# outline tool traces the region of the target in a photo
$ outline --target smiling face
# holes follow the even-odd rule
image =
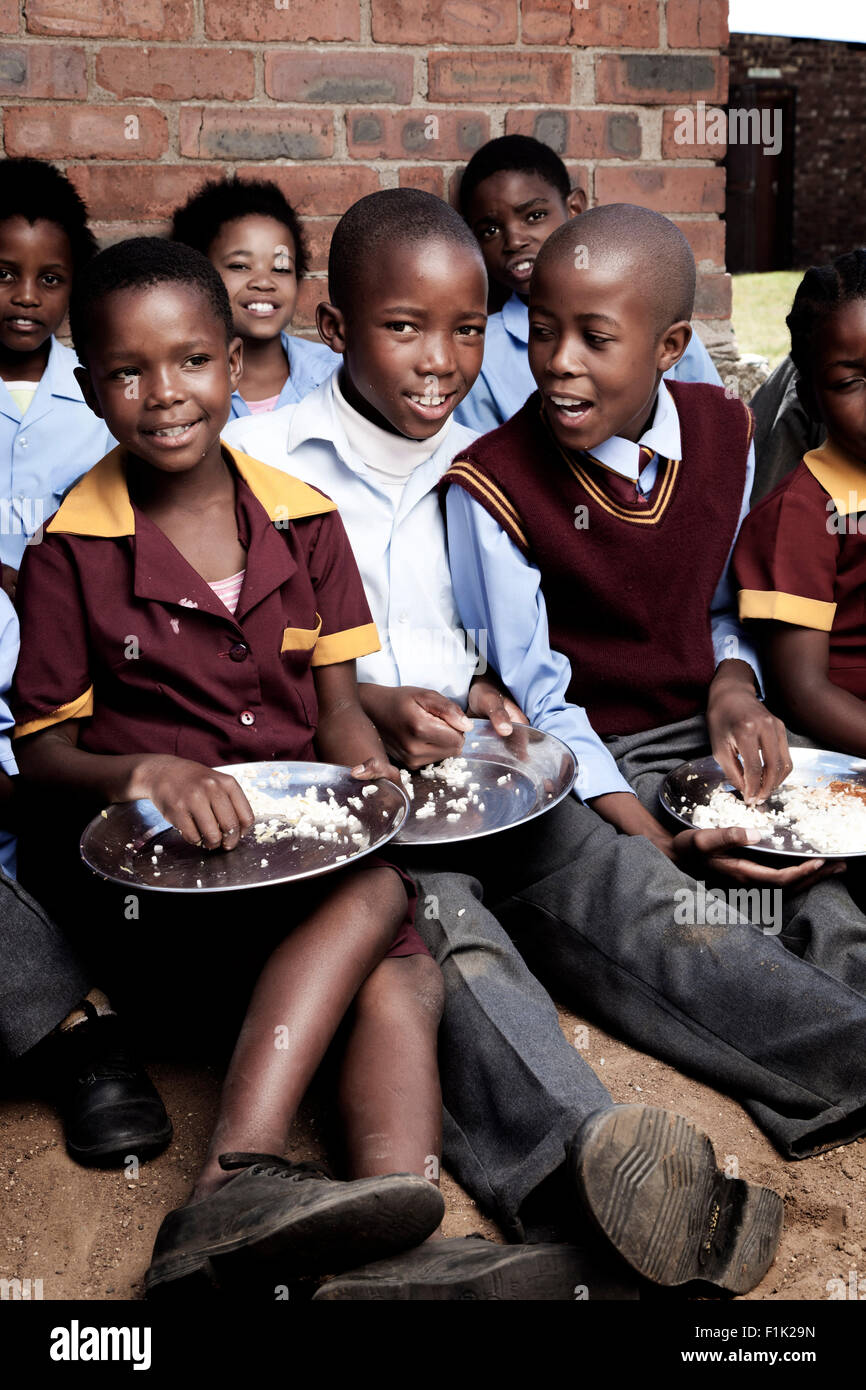
[[[483,357],[487,288],[483,265],[471,249],[448,240],[432,238],[429,242],[397,243],[386,257],[378,256],[359,273],[352,303],[345,313],[329,305],[319,305],[318,321],[322,338],[344,356],[343,389],[351,404],[369,419],[387,429],[418,441],[434,435],[475,383]]]
[[[208,257],[219,273],[229,294],[236,332],[244,339],[266,340],[276,337],[291,321],[297,300],[296,247],[291,231],[280,221],[261,215],[249,215],[223,224],[208,250]]]
[[[508,290],[526,299],[537,253],[553,231],[586,208],[586,197],[582,190],[575,189],[565,201],[560,192],[539,174],[521,171],[501,171],[486,178],[474,190],[467,208],[467,220],[480,244],[489,276]]]
[[[866,465],[866,300],[857,299],[845,304],[824,319],[815,332],[811,379],[802,386],[804,401],[812,414],[817,414],[825,423],[831,440]]]
[[[41,218],[31,225],[24,217],[16,216],[0,221],[0,348],[6,354],[36,354],[60,326],[66,313],[72,284],[73,266],[71,246],[66,232],[57,224]]]
[[[689,324],[673,325],[659,336],[653,317],[655,307],[640,288],[647,271],[637,265],[596,255],[590,256],[591,268],[575,269],[565,256],[545,257],[531,281],[529,363],[542,395],[545,413],[558,442],[571,451],[589,450],[615,434],[637,442],[650,415],[661,374],[677,361],[688,341]]]
[[[106,422],[112,434],[135,458],[166,473],[190,471],[206,457],[219,455],[219,437],[231,410],[231,393],[240,377],[240,341],[236,338],[228,345],[224,323],[216,316],[206,296],[195,287],[164,282],[152,287],[117,290],[94,304],[87,353],[87,368],[76,373],[90,405]]]

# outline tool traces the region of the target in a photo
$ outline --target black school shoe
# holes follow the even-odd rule
[[[120,1022],[114,1015],[99,1016],[90,1001],[83,1002],[88,1019],[67,1031],[51,1034],[34,1052],[33,1062],[59,1108],[64,1122],[67,1150],[73,1159],[84,1166],[119,1167],[132,1155],[141,1162],[161,1152],[172,1139],[172,1127],[161,1098],[147,1075],[127,1051]]]
[[[313,1301],[570,1301],[587,1299],[637,1299],[637,1286],[626,1277],[602,1276],[582,1251],[566,1244],[496,1245],[478,1234],[459,1239],[440,1239],[428,1242],[393,1259],[381,1261],[350,1272],[323,1284],[313,1297]]]
[[[761,1281],[774,1260],[782,1228],[783,1200],[772,1190],[725,1177],[718,1168],[710,1139],[684,1118],[659,1108],[636,1105],[618,1105],[590,1116],[580,1129],[569,1151],[569,1164],[586,1207],[595,1224],[632,1268],[656,1285],[675,1286],[700,1279],[734,1294],[745,1294]]]
[[[192,1295],[235,1281],[252,1260],[278,1259],[281,1277],[293,1278],[334,1273],[402,1251],[426,1239],[444,1217],[444,1202],[438,1190],[427,1180],[415,1174],[398,1174],[344,1182],[333,1180],[321,1166],[313,1163],[293,1163],[274,1155],[233,1153],[219,1155],[224,1170],[243,1170],[209,1197],[168,1213],[160,1228],[145,1281],[147,1296]]]

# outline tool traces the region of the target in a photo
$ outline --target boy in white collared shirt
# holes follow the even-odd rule
[[[529,331],[528,288],[536,256],[547,237],[566,220],[583,212],[588,207],[585,191],[571,187],[565,164],[549,146],[529,136],[509,135],[488,142],[469,160],[460,185],[460,209],[479,241],[491,280],[507,298],[499,313],[492,314],[488,322],[484,359],[477,383],[457,410],[457,421],[482,433],[499,426],[515,414],[535,388],[528,356]],[[664,374],[674,380],[721,385],[721,380],[698,333],[693,329],[681,358]]]
[[[461,752],[468,712],[495,718],[502,733],[521,715],[492,681],[471,681],[476,661],[457,622],[441,517],[431,491],[450,453],[467,448],[467,432],[448,420],[479,368],[485,285],[464,226],[439,200],[415,190],[390,190],[360,201],[335,232],[329,269],[332,304],[318,306],[320,332],[344,358],[343,370],[300,404],[265,418],[232,422],[226,441],[320,487],[337,501],[359,565],[384,649],[357,666],[362,701],[392,752],[410,767]],[[545,1204],[544,1179],[564,1172],[567,1152],[575,1156],[552,1224],[572,1230],[577,1188],[586,1195],[588,1158],[582,1122],[608,1137],[608,1160],[634,1142],[641,1151],[655,1142],[655,1126],[673,1127],[687,1150],[697,1132],[665,1111],[614,1106],[599,1079],[560,1029],[554,1006],[481,900],[482,888],[494,898],[574,860],[578,842],[557,833],[557,811],[490,841],[417,852],[411,865],[423,905],[415,922],[443,969],[447,1000],[440,1040],[446,1162],[463,1184],[519,1240]],[[429,1245],[391,1266],[336,1280],[316,1297],[458,1297],[456,1278],[472,1264],[489,1271],[501,1257],[479,1242],[454,1264],[454,1241],[432,1254]],[[635,1219],[624,1241],[608,1230],[619,1253],[649,1277],[670,1283],[674,1265],[692,1269],[697,1249],[684,1229],[670,1230],[665,1259],[677,1250],[668,1269],[646,1263],[637,1231],[654,1227],[652,1182],[633,1198]],[[550,1247],[531,1245],[510,1274],[511,1297],[562,1297],[563,1281],[533,1286],[532,1266]],[[763,1258],[771,1261],[780,1210],[775,1195],[766,1193],[758,1222]],[[703,1229],[705,1215],[695,1187],[685,1196],[693,1232]],[[753,1221],[751,1197],[734,1218],[733,1249]],[[588,1274],[593,1296],[611,1297],[596,1266]],[[749,1261],[736,1279],[754,1281],[761,1273]],[[701,1137],[698,1164],[704,1174],[711,1148]],[[730,1288],[731,1271],[716,1267],[711,1277]],[[669,882],[654,890],[670,906]],[[597,1190],[607,1192],[610,1174],[606,1167]],[[572,1257],[561,1247],[559,1275]]]
[[[52,166],[33,158],[0,161],[0,452],[4,474],[0,503],[0,556],[3,568],[3,587],[12,596],[26,542],[55,511],[66,489],[115,444],[102,422],[89,411],[73,373],[78,358],[54,336],[65,318],[74,272],[95,254],[96,243],[87,226],[87,209],[68,180]]]

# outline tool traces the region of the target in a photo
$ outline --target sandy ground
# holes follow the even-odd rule
[[[142,1166],[138,1179],[130,1181],[122,1171],[86,1171],[67,1158],[59,1122],[48,1106],[8,1093],[0,1101],[0,1278],[41,1279],[44,1299],[140,1299],[154,1237],[165,1213],[182,1202],[204,1150],[218,1095],[219,1075],[212,1067],[162,1064],[150,1068],[175,1125],[174,1143],[158,1159]],[[585,1054],[617,1101],[659,1104],[683,1113],[711,1134],[719,1160],[742,1176],[771,1186],[785,1198],[785,1228],[776,1263],[749,1299],[828,1299],[835,1279],[850,1287],[852,1270],[866,1292],[866,1139],[798,1164],[784,1162],[738,1104],[617,1040],[591,1025]],[[442,1186],[447,1204],[446,1235],[461,1236],[477,1230],[496,1240],[502,1237],[463,1190],[446,1173]],[[289,1156],[303,1158],[322,1154],[318,1133],[322,1117],[312,1110],[302,1115]],[[579,1020],[563,1009],[560,1022],[567,1037],[573,1041]]]

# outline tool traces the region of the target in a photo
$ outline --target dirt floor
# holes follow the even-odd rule
[[[0,1102],[0,1278],[41,1279],[43,1299],[139,1299],[156,1231],[166,1212],[183,1201],[205,1147],[218,1095],[219,1077],[212,1068],[160,1064],[150,1069],[173,1120],[176,1135],[169,1149],[131,1180],[121,1171],[86,1171],[67,1158],[59,1122],[48,1106],[6,1096]],[[738,1104],[589,1025],[584,1052],[617,1101],[659,1104],[685,1114],[711,1135],[719,1160],[730,1172],[773,1187],[786,1199],[785,1227],[776,1263],[750,1300],[823,1300],[858,1287],[866,1298],[866,1139],[798,1164],[784,1162]],[[501,1240],[495,1226],[483,1217],[471,1199],[446,1175],[442,1186],[447,1204],[446,1235],[457,1236],[477,1231]],[[321,1153],[316,1114],[303,1115],[290,1156],[304,1159]],[[571,1042],[581,1022],[563,1010],[560,1023]]]

